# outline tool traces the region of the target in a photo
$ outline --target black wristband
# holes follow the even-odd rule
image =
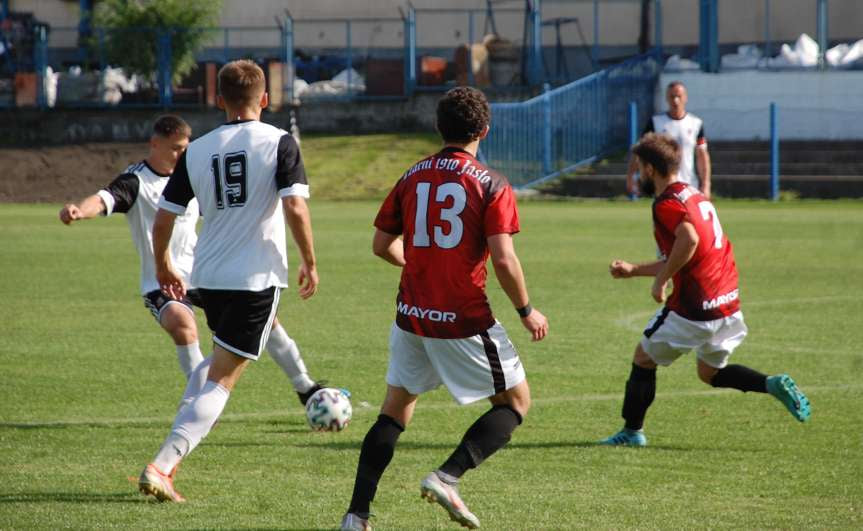
[[[533,309],[529,302],[523,307],[521,308],[517,308],[516,310],[520,317],[523,318],[527,317],[531,313]]]

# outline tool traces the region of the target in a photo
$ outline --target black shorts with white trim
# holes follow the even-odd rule
[[[280,289],[275,286],[259,291],[198,289],[209,327],[213,333],[213,341],[220,346],[241,357],[257,360],[268,338],[279,301]]]

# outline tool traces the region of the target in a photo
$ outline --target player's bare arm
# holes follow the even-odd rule
[[[612,277],[617,279],[624,278],[629,278],[637,276],[656,276],[663,266],[664,262],[660,260],[642,264],[633,264],[623,260],[615,259],[609,264],[609,271]]]
[[[695,252],[699,241],[699,237],[693,224],[687,221],[683,221],[677,227],[675,231],[675,241],[671,251],[664,265],[656,275],[651,291],[652,296],[657,302],[661,303],[665,302],[665,288],[669,280],[691,259]]]
[[[401,267],[405,265],[403,240],[397,235],[392,234],[376,229],[373,237],[372,250],[375,255],[396,266]]]
[[[181,277],[173,267],[168,249],[174,226],[176,215],[160,208],[156,214],[154,221],[152,232],[154,257],[155,261],[156,277],[162,292],[174,299],[180,300],[185,296],[186,288]]]
[[[490,251],[492,262],[498,281],[516,309],[526,309],[527,314],[520,317],[523,325],[530,333],[534,341],[542,340],[547,334],[548,330],[547,318],[539,311],[530,307],[528,294],[522,268],[514,249],[511,235],[506,233],[493,235],[487,238],[488,246]]]
[[[711,198],[711,162],[709,153],[706,147],[700,146],[695,149],[695,155],[696,167],[700,180],[702,194],[709,199]]]
[[[76,220],[93,218],[105,211],[105,205],[101,198],[96,194],[85,198],[77,203],[73,203],[67,204],[60,210],[59,215],[61,221],[67,225]]]
[[[318,271],[317,273],[312,229],[309,209],[304,198],[297,196],[289,196],[282,199],[286,220],[300,254],[301,262],[298,276],[299,294],[302,299],[308,299],[316,293],[319,282]]]

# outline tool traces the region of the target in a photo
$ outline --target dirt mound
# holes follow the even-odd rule
[[[63,203],[77,200],[94,193],[108,184],[130,164],[142,160],[147,154],[147,143],[113,143],[109,144],[90,144],[24,149],[0,149],[0,203],[24,203],[43,202]]]

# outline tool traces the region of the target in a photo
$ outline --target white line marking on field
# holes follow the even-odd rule
[[[830,295],[828,296],[804,297],[800,298],[782,299],[754,301],[747,301],[741,306],[766,306],[796,304],[817,304],[828,303],[840,300],[858,300],[860,296],[852,295]],[[658,309],[654,310],[637,312],[615,320],[615,324],[627,330],[640,333],[645,329],[649,318],[656,314]]]
[[[0,422],[0,428],[48,428],[86,426],[107,427],[121,425],[134,425],[164,423],[167,428],[173,420],[167,417],[140,417],[138,418],[102,418],[38,421]],[[623,397],[622,392],[607,394],[579,394],[551,397],[538,397],[531,400],[535,404],[549,404],[584,401],[592,402],[599,401],[620,401]],[[221,416],[219,420],[227,422],[254,419],[280,419],[288,416],[301,415],[301,412],[287,409],[262,412],[228,413]],[[712,389],[657,392],[657,398],[668,399],[701,396],[733,396],[737,394],[733,389]],[[803,390],[809,395],[817,393],[863,389],[863,383],[831,386],[806,386]],[[456,408],[455,404],[451,402],[424,404],[421,399],[417,405],[417,409],[424,410]],[[356,409],[354,413],[377,414],[377,406],[366,402],[361,402],[368,405]]]

